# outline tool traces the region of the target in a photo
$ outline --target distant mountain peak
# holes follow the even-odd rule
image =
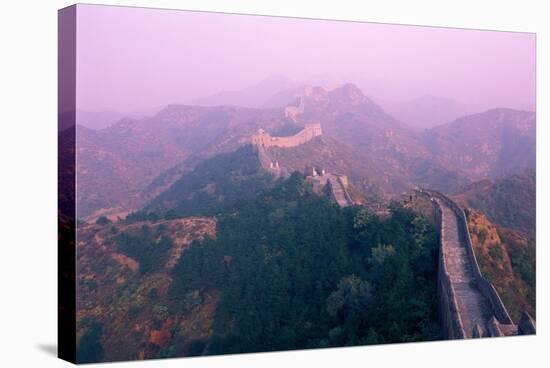
[[[211,106],[228,105],[252,108],[258,108],[265,105],[268,100],[275,94],[289,89],[294,87],[295,83],[284,76],[279,74],[273,74],[255,84],[249,86],[239,90],[229,90],[221,91],[212,95],[196,99],[190,102],[192,105]]]
[[[352,83],[345,83],[338,87],[334,90],[341,90],[351,95],[359,95],[363,96],[363,93],[361,89],[356,85]]]
[[[281,74],[272,74],[267,77],[258,83],[259,84],[277,83],[289,85],[293,83],[290,79],[285,76]]]
[[[490,114],[506,114],[513,113],[530,115],[531,113],[534,117],[534,112],[529,110],[522,110],[504,107],[495,107],[497,108],[493,108],[489,109],[481,113]]]
[[[347,83],[330,90],[320,86],[307,85],[303,87],[302,93],[300,95],[310,100],[323,101],[331,100],[335,102],[356,105],[364,102],[366,98],[362,91],[355,85],[351,83]]]
[[[416,129],[421,130],[427,129],[442,125],[453,121],[470,113],[471,113],[471,108],[460,103],[450,98],[427,93],[408,100],[400,101],[386,101],[382,103],[382,108],[399,120]]]
[[[321,96],[319,95],[326,96],[328,92],[324,87],[319,86],[305,85],[303,89],[302,95],[306,97],[317,96]]]
[[[351,83],[346,83],[341,86],[334,89],[330,92],[332,98],[336,99],[336,100],[349,103],[353,105],[357,105],[365,101],[365,96],[361,90],[355,85]]]

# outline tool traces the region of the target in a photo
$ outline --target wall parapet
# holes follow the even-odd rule
[[[501,324],[514,324],[498,293],[494,287],[481,273],[477,259],[475,255],[471,238],[467,223],[467,219],[464,211],[453,201],[441,193],[431,190],[425,191],[446,203],[453,211],[457,215],[459,232],[466,245],[466,249],[473,271],[476,282],[482,294],[490,301],[494,315]]]
[[[481,296],[486,299],[492,315],[491,319],[481,325],[475,323],[471,332],[472,337],[520,335],[536,334],[536,324],[533,318],[525,312],[517,325],[513,322],[503,302],[493,284],[482,275],[474,250],[468,226],[467,218],[463,209],[445,195],[436,191],[417,188],[405,202],[410,204],[410,208],[418,210],[425,215],[431,216],[439,227],[441,232],[438,279],[438,294],[440,314],[445,337],[450,339],[457,338],[465,338],[470,335],[465,329],[458,307],[457,295],[454,289],[453,283],[450,279],[444,254],[445,244],[443,237],[445,230],[441,205],[450,209],[456,217],[456,229],[459,240],[464,245],[466,260],[471,265],[472,279]],[[487,328],[485,333],[483,331],[483,327]],[[433,213],[440,214],[433,217]],[[430,206],[425,205],[430,202]]]
[[[466,334],[463,322],[459,312],[457,298],[448,270],[444,254],[445,245],[444,242],[444,221],[441,208],[428,192],[417,190],[416,194],[420,196],[426,201],[422,208],[423,215],[430,217],[436,226],[439,226],[440,232],[440,241],[438,261],[439,265],[438,270],[438,294],[440,319],[442,323],[442,327],[445,338],[452,339],[464,339]],[[427,211],[432,213],[426,213]]]
[[[266,148],[273,147],[289,148],[298,146],[305,143],[318,136],[322,135],[322,129],[320,123],[307,123],[301,131],[291,136],[282,136],[284,137],[273,136],[260,128],[251,138],[251,144],[258,146],[262,146]]]

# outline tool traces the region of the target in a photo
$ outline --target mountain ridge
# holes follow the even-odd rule
[[[319,121],[325,136],[338,141],[371,163],[377,175],[369,175],[383,186],[391,182],[383,195],[388,198],[396,195],[405,188],[415,185],[429,187],[449,193],[457,193],[460,187],[474,181],[520,171],[534,165],[534,113],[501,108],[466,116],[444,125],[419,133],[389,115],[355,85],[348,83],[330,90],[320,87],[304,87],[299,98],[302,105],[291,104],[275,109],[262,109],[227,106],[212,107],[180,105],[168,105],[152,117],[141,119],[123,119],[108,128],[95,131],[79,128],[79,182],[82,186],[79,195],[79,216],[86,217],[117,205],[123,210],[138,209],[204,160],[220,153],[232,152],[249,142],[250,136],[260,128],[272,133],[292,134],[313,121]],[[475,164],[482,158],[472,157],[471,152],[483,152],[483,148],[493,153],[485,168]],[[367,176],[353,180],[358,188],[366,186],[356,183],[364,181]],[[293,107],[291,117],[287,112],[288,105]],[[480,123],[484,134],[477,134]],[[335,155],[332,160],[342,160]]]

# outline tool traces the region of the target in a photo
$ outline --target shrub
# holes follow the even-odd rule
[[[111,223],[111,219],[110,221],[106,216],[101,216],[96,220],[96,224],[101,225],[105,225]]]

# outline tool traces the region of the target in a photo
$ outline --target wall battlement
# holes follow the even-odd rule
[[[518,325],[514,324],[494,286],[481,274],[473,248],[464,211],[454,202],[444,195],[435,191],[417,189],[411,194],[404,196],[403,201],[404,205],[423,215],[440,228],[440,243],[438,281],[438,294],[440,318],[442,323],[443,337],[450,339],[475,338],[493,336],[503,336],[523,334],[533,334],[537,331],[535,322],[526,312]]]
[[[347,176],[334,174],[327,172],[323,169],[317,169],[312,167],[306,168],[306,180],[312,183],[313,191],[317,193],[320,193],[324,187],[328,186],[330,192],[330,196],[332,200],[342,207],[354,205],[354,202],[348,192],[349,181]]]
[[[266,151],[264,145],[255,145],[260,163],[260,164],[264,170],[272,174],[276,177],[278,177],[284,174],[283,170],[280,166],[278,161],[273,161],[269,155]]]
[[[258,146],[262,146],[265,148],[273,147],[290,148],[303,144],[318,136],[322,135],[321,125],[318,123],[311,123],[305,125],[304,129],[292,136],[284,137],[280,137],[272,136],[267,132],[262,129],[258,130],[251,138],[251,144]]]
[[[288,106],[285,109],[285,117],[290,119],[294,121],[295,123],[297,120],[297,116],[303,114],[304,110],[304,98],[301,96],[297,98],[296,104]]]

